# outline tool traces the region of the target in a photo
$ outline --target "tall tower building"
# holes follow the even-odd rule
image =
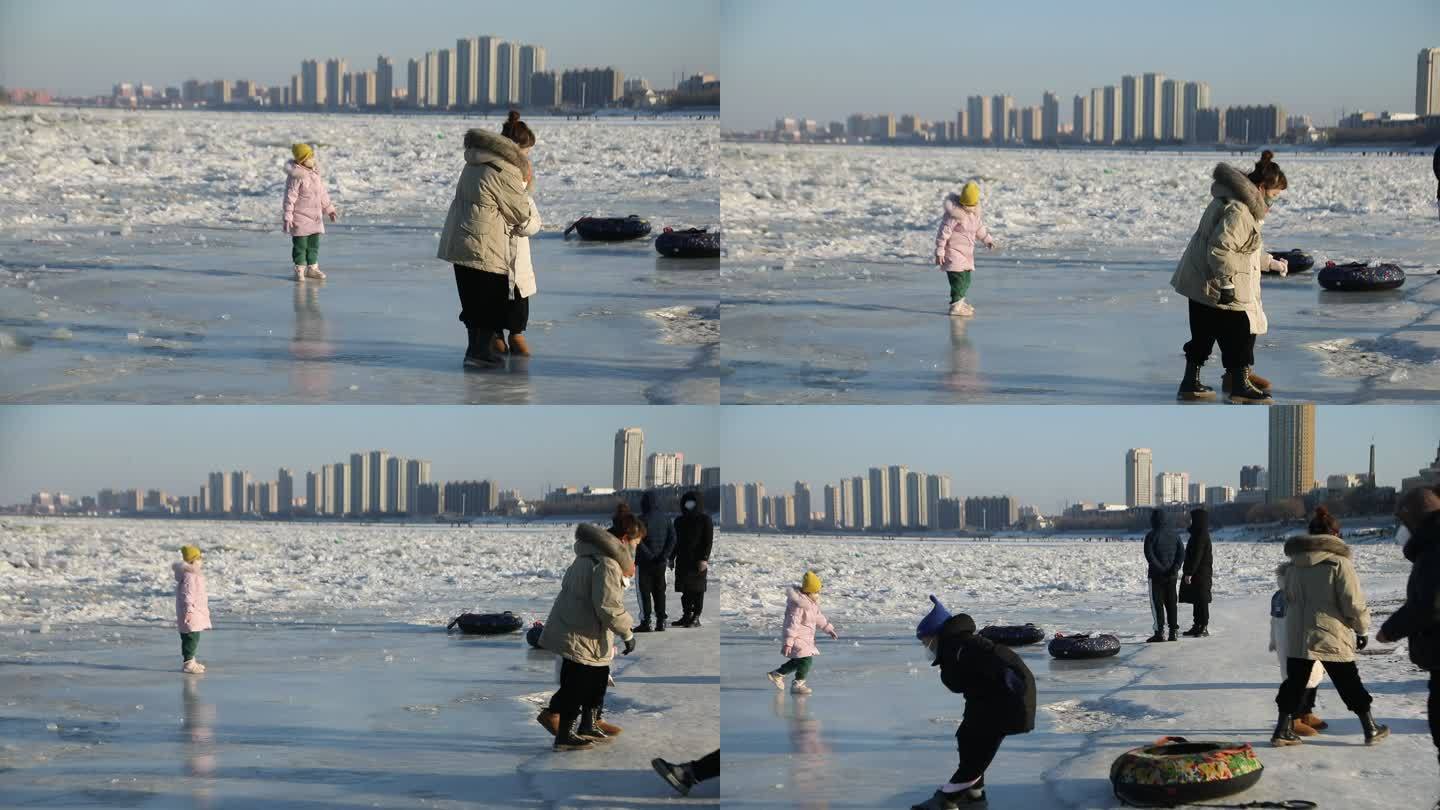
[[[254,507],[249,498],[253,478],[249,472],[235,471],[230,474],[230,514],[240,515],[245,514]]]
[[[1375,463],[1375,446],[1373,440],[1369,447],[1369,455],[1368,482],[1369,486],[1373,488],[1377,486],[1376,482]]]
[[[793,527],[799,530],[808,530],[811,526],[812,504],[811,490],[808,483],[796,481],[794,487],[793,501],[794,505],[794,516]],[[828,499],[828,492],[831,488],[826,486]]]
[[[209,494],[209,512],[213,514],[224,514],[231,512],[231,492],[226,482],[226,475],[222,472],[211,472],[208,477],[207,489]]]
[[[426,81],[423,94],[427,106],[436,106],[440,103],[439,90],[440,77],[439,54],[435,51],[428,51],[424,56],[425,69],[424,74]]]
[[[1161,139],[1167,141],[1184,140],[1184,82],[1168,78],[1162,83],[1161,98]]]
[[[457,39],[455,51],[456,55],[456,85],[457,89],[456,104],[464,109],[475,105],[475,97],[478,86],[478,39],[474,37]]]
[[[751,529],[760,528],[765,525],[766,500],[766,491],[763,483],[756,482],[745,485],[744,506],[744,527]]]
[[[1157,141],[1161,138],[1162,130],[1163,84],[1165,80],[1164,74],[1156,73],[1145,73],[1142,78],[1142,103],[1140,139],[1146,141]]]
[[[1116,144],[1120,138],[1121,120],[1121,112],[1119,90],[1115,85],[1107,85],[1102,90],[1102,116],[1099,130],[1101,142],[1107,144]]]
[[[1142,131],[1141,118],[1143,98],[1140,79],[1132,75],[1125,75],[1121,79],[1120,119],[1121,123],[1119,137],[1122,142],[1133,143],[1140,139]]]
[[[886,479],[889,490],[889,526],[896,529],[904,529],[910,525],[908,467],[901,465],[893,465],[888,468]]]
[[[369,453],[368,467],[370,478],[368,484],[367,511],[380,514],[389,512],[389,468],[390,454],[382,449]]]
[[[335,506],[335,499],[337,487],[335,479],[335,465],[323,465],[319,472],[319,499],[316,504],[312,504],[312,511],[319,515],[332,515],[336,513]]]
[[[458,89],[457,84],[457,62],[454,49],[447,49],[438,50],[437,57],[438,76],[437,85],[438,101],[436,105],[442,109],[449,109],[457,106]]]
[[[333,465],[332,481],[334,485],[334,493],[332,499],[331,514],[339,516],[355,514],[356,510],[354,499],[355,494],[352,478],[353,467],[342,462],[338,462]]]
[[[1428,48],[1420,50],[1417,63],[1416,102],[1416,114],[1420,116],[1440,115],[1440,48]]]
[[[1091,98],[1089,94],[1078,94],[1073,97],[1072,106],[1072,136],[1076,142],[1088,142],[1092,129],[1093,111],[1091,105]]]
[[[642,428],[624,428],[616,432],[614,441],[613,486],[616,490],[638,490],[644,486],[644,440]]]
[[[888,485],[886,470],[882,468],[869,468],[870,521],[867,525],[874,529],[883,529],[891,525],[891,512],[890,489]]]
[[[847,478],[841,480],[839,486],[839,512],[837,523],[837,528],[854,528],[856,518],[855,505],[856,507],[855,484],[854,479]]]
[[[1187,142],[1193,142],[1197,141],[1196,120],[1198,110],[1209,108],[1210,104],[1210,95],[1208,82],[1185,82],[1183,92],[1183,139]]]
[[[1276,404],[1269,408],[1269,430],[1268,501],[1273,502],[1305,496],[1315,484],[1314,462],[1315,444],[1315,412],[1313,403],[1297,404]]]
[[[863,530],[870,528],[873,524],[871,509],[872,505],[870,486],[870,480],[864,476],[856,476],[852,479],[852,505],[853,517],[851,528]]]
[[[346,61],[342,59],[328,59],[325,65],[325,93],[324,106],[328,109],[337,109],[344,103],[343,90],[344,77],[347,71]]]
[[[418,491],[420,487],[431,483],[431,462],[426,460],[410,459],[406,464],[407,508],[414,513],[419,503]]]
[[[1151,507],[1156,504],[1152,487],[1153,479],[1153,462],[1152,453],[1149,448],[1132,448],[1126,452],[1125,460],[1126,502],[1127,507]]]
[[[408,466],[405,459],[401,457],[390,457],[386,464],[386,512],[393,514],[405,514],[413,507],[409,497],[411,489],[408,484],[407,478]]]
[[[951,478],[947,475],[928,475],[926,485],[926,496],[927,507],[926,512],[928,519],[925,527],[933,529],[939,527],[940,502],[951,498]]]
[[[645,488],[680,486],[682,482],[682,474],[684,463],[682,453],[668,453],[661,452],[650,454],[646,460],[644,482]]]
[[[311,514],[321,514],[319,510],[323,497],[321,493],[321,477],[314,471],[307,471],[305,481],[306,503],[305,510]]]
[[[826,484],[823,488],[824,510],[824,527],[833,529],[840,527],[843,517],[843,506],[841,488],[833,484]]]
[[[985,142],[990,140],[992,136],[992,110],[987,97],[978,95],[967,98],[967,119],[968,129],[965,135],[965,139],[972,142]]]
[[[483,107],[490,107],[497,104],[498,51],[501,40],[492,36],[482,36],[477,39],[476,62],[476,105]]]
[[[364,453],[354,453],[350,455],[349,484],[349,496],[347,514],[363,515],[371,511],[371,505],[369,501],[370,491],[370,480],[372,473],[370,465],[370,457]]]
[[[292,514],[294,498],[294,481],[293,472],[287,468],[279,468],[277,476],[276,487],[277,513],[284,515]]]
[[[425,95],[428,84],[425,62],[423,58],[420,59],[409,59],[407,67],[407,97],[409,105],[413,108],[418,108],[426,106],[427,102]]]
[[[907,510],[909,518],[908,524],[913,527],[925,528],[929,526],[929,503],[927,499],[927,493],[929,476],[925,473],[909,472],[907,478]]]
[[[301,67],[301,98],[296,105],[310,108],[317,108],[326,104],[327,96],[327,89],[326,80],[318,60],[311,59],[303,61]]]
[[[1059,127],[1059,110],[1060,106],[1058,97],[1055,93],[1047,91],[1043,94],[1041,109],[1041,119],[1042,141],[1046,143],[1053,143],[1058,139]]]
[[[519,92],[520,96],[519,103],[524,106],[530,106],[533,75],[546,71],[546,60],[547,56],[545,47],[534,45],[521,45],[519,51]]]
[[[1090,93],[1090,100],[1091,120],[1089,140],[1093,143],[1104,143],[1104,95],[1103,88],[1091,88]]]
[[[392,59],[383,55],[377,57],[376,70],[376,106],[382,110],[389,110],[393,109],[394,87],[394,63]]]
[[[519,103],[520,97],[519,81],[520,77],[520,48],[518,43],[504,41],[499,44],[497,51],[497,103],[503,105],[515,105]]]
[[[991,119],[992,125],[991,136],[991,142],[998,144],[1007,143],[1012,139],[1009,130],[1010,113],[1014,106],[1013,96],[997,94],[991,98]]]

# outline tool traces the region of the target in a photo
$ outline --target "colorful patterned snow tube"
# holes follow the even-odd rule
[[[705,228],[693,228],[677,231],[667,227],[655,241],[656,250],[663,256],[671,258],[712,258],[721,256],[721,242],[719,233],[711,233]]]
[[[543,632],[544,625],[541,621],[536,621],[527,632],[525,637],[528,644],[536,649],[540,649],[540,638]]]
[[[1110,779],[1115,795],[1122,800],[1140,805],[1170,807],[1225,797],[1247,790],[1260,780],[1264,768],[1252,747],[1248,743],[1191,742],[1182,737],[1161,737],[1154,745],[1133,749],[1119,756],[1112,765]]]
[[[447,631],[458,627],[463,634],[494,635],[505,634],[520,630],[523,626],[523,620],[508,611],[501,614],[479,614],[467,613],[455,618],[447,627]]]
[[[996,643],[1008,646],[1021,646],[1038,643],[1045,639],[1045,632],[1031,623],[1019,626],[988,626],[980,631],[979,635]]]
[[[1092,659],[1116,655],[1120,651],[1121,643],[1117,636],[1107,634],[1095,635],[1085,634],[1067,635],[1058,632],[1049,643],[1048,652],[1057,659]]]
[[[1335,291],[1373,291],[1393,289],[1403,285],[1406,277],[1404,270],[1393,264],[1383,264],[1372,266],[1362,263],[1336,264],[1330,261],[1317,277],[1319,282],[1325,289]]]

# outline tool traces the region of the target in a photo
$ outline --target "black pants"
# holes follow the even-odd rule
[[[1296,715],[1304,715],[1313,712],[1318,695],[1318,688],[1309,688],[1304,690],[1300,707]]]
[[[1208,627],[1209,615],[1209,602],[1196,601],[1193,606],[1193,622],[1196,627]]]
[[[718,749],[691,763],[691,773],[698,782],[718,777],[720,773],[720,750]]]
[[[550,708],[563,715],[571,712],[578,713],[586,709],[602,706],[607,691],[610,668],[606,666],[591,666],[577,663],[567,658],[562,660],[560,675],[560,689],[551,697]]]
[[[1208,359],[1215,344],[1219,344],[1223,367],[1228,370],[1254,366],[1254,352],[1255,336],[1250,333],[1249,316],[1243,311],[1225,310],[1207,306],[1191,300],[1189,304],[1189,325],[1192,339],[1184,345],[1184,353],[1188,361],[1201,365]]]
[[[1432,742],[1440,750],[1440,673],[1432,671],[1429,683],[1429,690],[1427,704],[1427,713]]]
[[[1177,580],[1176,576],[1162,579],[1150,579],[1150,589],[1152,612],[1154,623],[1154,633],[1159,634],[1167,628],[1173,631],[1178,629]]]
[[[682,613],[695,617],[699,617],[703,609],[705,591],[683,591],[681,594]]]
[[[1324,661],[1322,664],[1345,705],[1351,712],[1358,713],[1368,711],[1373,700],[1363,685],[1355,662],[1334,662]],[[1305,658],[1287,658],[1287,676],[1277,694],[1276,703],[1280,711],[1293,714],[1301,713],[1305,700],[1306,684],[1312,671],[1313,661]]]
[[[524,332],[528,325],[529,303],[527,298],[509,299],[510,290],[508,276],[455,265],[454,271],[461,308],[459,319],[470,329],[477,329],[490,333],[499,334],[506,329],[515,334]]]
[[[643,622],[650,622],[652,615],[661,623],[667,619],[666,606],[666,581],[665,577],[666,567],[664,562],[638,566],[637,586],[640,596]]]
[[[963,784],[981,778],[992,762],[1006,735],[983,727],[982,724],[963,720],[956,733],[960,762],[950,780],[951,784]]]

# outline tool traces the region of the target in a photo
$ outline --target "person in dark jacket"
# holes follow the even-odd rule
[[[976,634],[974,620],[966,614],[951,614],[935,596],[930,596],[933,607],[917,626],[916,636],[933,657],[932,666],[939,666],[942,683],[951,691],[965,696],[965,711],[956,733],[960,762],[952,777],[925,802],[911,806],[913,810],[947,810],[985,803],[984,775],[1006,736],[1030,732],[1035,726],[1036,694],[1034,675],[1015,652]]]
[[[1168,527],[1167,515],[1161,510],[1156,509],[1151,512],[1151,531],[1145,536],[1143,550],[1147,562],[1154,626],[1154,634],[1146,642],[1162,642],[1167,640],[1164,631],[1168,627],[1168,641],[1177,641],[1178,623],[1177,582],[1185,557],[1185,548],[1177,532]]]
[[[1427,711],[1432,741],[1440,750],[1440,491],[1416,487],[1401,497],[1397,514],[1405,533],[1409,535],[1403,546],[1405,557],[1413,563],[1406,589],[1406,601],[1382,626],[1376,641],[1387,643],[1409,638],[1409,657],[1415,665],[1430,672]]]
[[[1193,626],[1182,634],[1189,637],[1205,637],[1209,635],[1208,628],[1213,568],[1212,561],[1212,547],[1208,523],[1208,512],[1202,508],[1190,511],[1189,541],[1186,546],[1178,601],[1193,604]]]
[[[714,529],[712,520],[704,511],[699,492],[691,491],[683,495],[681,500],[682,512],[674,521],[676,541],[671,560],[675,573],[675,590],[681,594],[682,618],[672,624],[677,627],[699,627],[707,583],[708,561],[712,550]]]
[[[675,550],[676,536],[673,519],[669,516],[655,510],[655,497],[653,491],[647,491],[642,495],[640,519],[646,524],[648,531],[647,535],[637,548],[635,554],[637,566],[637,589],[641,603],[642,621],[634,632],[664,631],[666,627],[666,567]],[[652,614],[656,620],[652,629]]]
[[[1433,160],[1433,171],[1437,181],[1437,207],[1440,207],[1440,146],[1437,146]]]

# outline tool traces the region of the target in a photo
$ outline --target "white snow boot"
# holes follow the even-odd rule
[[[322,280],[326,278],[326,274],[322,272],[317,264],[311,264],[306,266],[305,271],[305,275],[309,278]]]
[[[798,695],[809,695],[814,691],[802,680],[795,680],[792,685],[791,692]]]
[[[976,311],[965,299],[961,299],[958,303],[961,309],[961,314],[966,317],[974,316]]]
[[[193,659],[184,662],[181,671],[186,674],[202,674],[205,670]]]
[[[963,300],[951,303],[948,310],[948,314],[952,316],[964,316],[963,305]]]
[[[303,281],[305,276],[306,266],[304,265],[294,265],[294,281]]]
[[[778,690],[784,690],[785,686],[784,681],[784,675],[776,671],[766,672],[766,676]]]

